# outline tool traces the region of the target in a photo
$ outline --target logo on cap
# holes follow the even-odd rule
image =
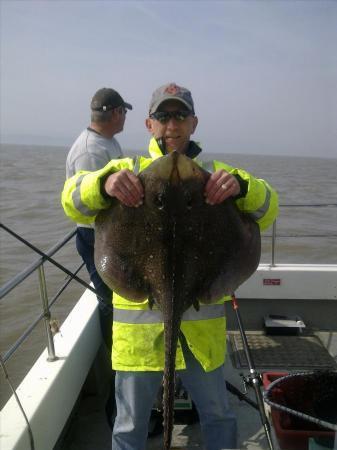
[[[179,93],[181,93],[181,91],[180,87],[173,83],[166,87],[166,90],[165,88],[164,93],[166,93],[170,94],[175,95]]]

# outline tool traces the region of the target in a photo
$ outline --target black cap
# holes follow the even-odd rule
[[[132,111],[132,105],[125,102],[118,92],[110,88],[100,88],[94,95],[91,102],[91,110],[96,111],[108,111],[116,108],[122,106]]]

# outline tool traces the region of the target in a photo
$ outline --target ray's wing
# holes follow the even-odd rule
[[[258,266],[260,258],[261,249],[260,232],[258,226],[250,216],[240,212],[233,201],[229,199],[219,205],[209,207],[205,205],[205,215],[207,218],[205,225],[205,234],[203,242],[203,247],[200,251],[206,264],[203,270],[203,279],[197,296],[199,300],[205,303],[212,303],[218,300],[225,295],[231,295],[245,281],[252,275]]]
[[[143,301],[149,296],[149,287],[143,267],[148,257],[148,252],[149,242],[147,238],[146,229],[143,215],[142,208],[132,208],[122,205],[119,201],[115,200],[109,209],[101,211],[96,218],[95,227],[95,265],[103,281],[114,291],[120,295],[134,301],[139,302]]]

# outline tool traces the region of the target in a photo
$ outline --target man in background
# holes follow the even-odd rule
[[[67,157],[66,166],[66,177],[70,179],[77,171],[95,171],[102,168],[112,159],[123,158],[122,150],[114,135],[123,131],[127,110],[131,110],[132,106],[124,101],[118,92],[110,88],[101,88],[94,95],[91,101],[91,124],[79,136],[72,146]],[[111,308],[112,292],[104,283],[96,271],[94,260],[94,229],[93,225],[77,223],[77,229],[76,244],[77,250],[86,265],[91,280],[98,294],[103,300],[99,304],[101,329],[104,341],[110,354],[112,343],[112,312]]]

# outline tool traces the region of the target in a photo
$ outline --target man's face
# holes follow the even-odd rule
[[[196,128],[198,121],[197,117],[190,114],[186,106],[182,103],[176,100],[168,100],[161,104],[155,114],[158,113],[176,113],[172,115],[158,114],[158,118],[146,118],[146,126],[149,131],[156,139],[163,138],[168,152],[176,151],[183,154],[187,149],[191,134],[193,134]]]

